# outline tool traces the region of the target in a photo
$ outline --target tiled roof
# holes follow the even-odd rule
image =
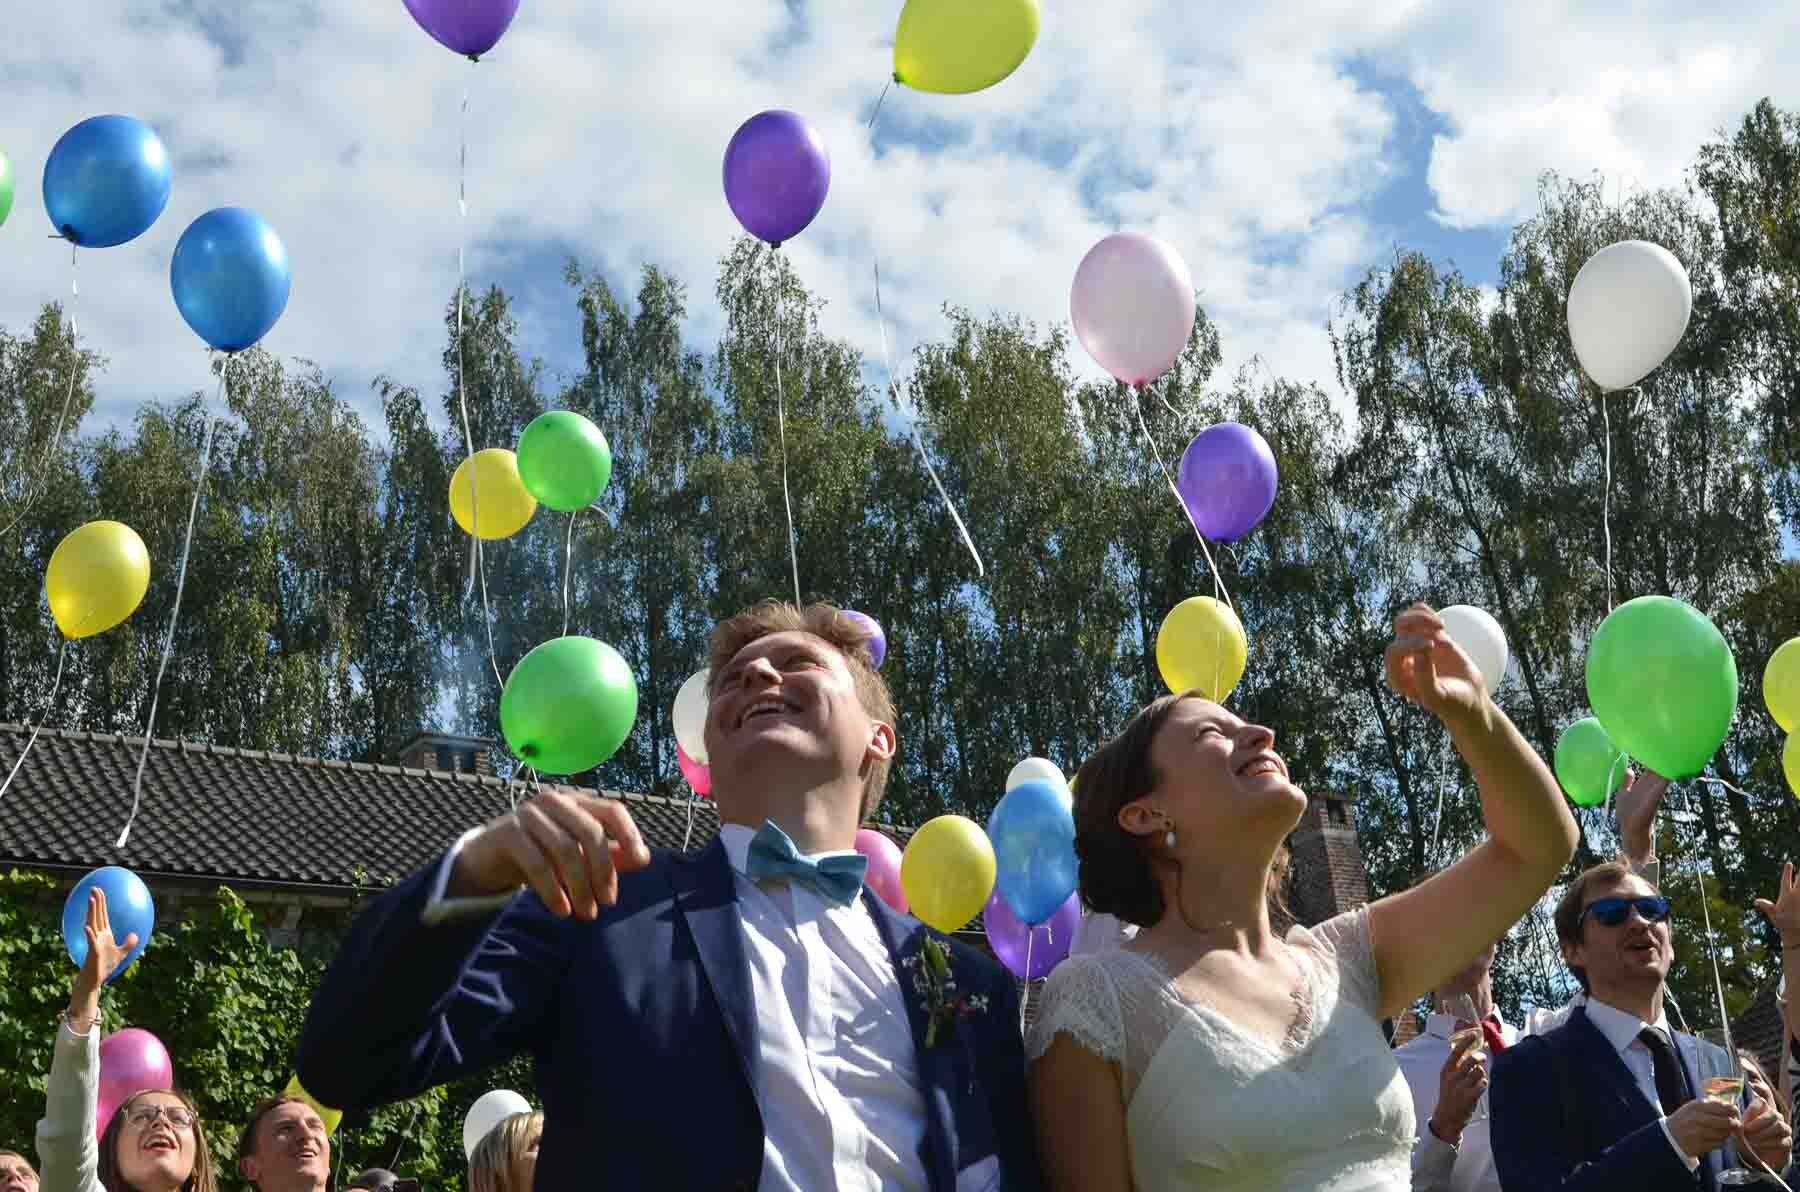
[[[1735,1017],[1731,1023],[1733,1044],[1741,1051],[1748,1051],[1755,1055],[1771,1079],[1778,1082],[1782,1079],[1782,1046],[1784,1029],[1776,996],[1778,981],[1772,978],[1760,990],[1749,1006]]]
[[[144,774],[142,806],[124,851],[113,847],[130,809],[132,783],[143,739],[91,733],[44,730],[0,803],[0,865],[78,870],[119,863],[151,877],[307,888],[327,893],[386,883],[424,864],[467,830],[511,806],[507,785],[499,778],[292,756],[164,740],[153,740]],[[712,803],[619,792],[601,794],[626,802],[648,843],[664,848],[705,847],[718,832],[718,819]],[[0,777],[11,770],[30,733],[23,726],[0,723]],[[904,848],[912,829],[876,825]]]

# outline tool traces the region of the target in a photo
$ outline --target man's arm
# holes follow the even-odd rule
[[[1660,863],[1655,853],[1655,824],[1662,800],[1670,787],[1670,780],[1647,769],[1640,773],[1628,772],[1625,785],[1616,798],[1615,803],[1621,851],[1635,872],[1655,886],[1660,887]]]

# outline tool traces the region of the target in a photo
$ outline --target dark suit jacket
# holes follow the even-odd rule
[[[1627,1189],[1637,1192],[1714,1192],[1722,1164],[1717,1150],[1702,1158],[1699,1173],[1690,1172],[1666,1138],[1657,1107],[1643,1094],[1626,1064],[1581,1007],[1575,1010],[1564,1025],[1543,1035],[1528,1037],[1495,1056],[1490,1094],[1490,1135],[1498,1174],[1505,1192],[1610,1192]],[[1680,1032],[1672,1032],[1690,1087],[1696,1094],[1705,1077],[1726,1073],[1730,1067],[1725,1051]]]
[[[757,1083],[757,1029],[733,872],[721,842],[695,855],[656,850],[646,870],[620,876],[620,899],[593,923],[555,917],[530,891],[518,894],[500,912],[426,928],[419,920],[441,859],[378,898],[356,921],[310,1006],[295,1062],[301,1082],[323,1103],[354,1112],[405,1097],[523,1051],[533,1054],[546,1118],[535,1183],[539,1190],[575,1192],[593,1187],[755,1189],[760,1177],[765,1139]],[[988,1008],[923,1046],[928,1012],[901,962],[918,950],[927,928],[891,910],[866,889],[863,896],[893,957],[907,1003],[928,1118],[921,1158],[934,1192],[953,1192],[960,1172],[995,1168],[1005,1189],[1037,1189],[1041,1180],[1026,1099],[1017,987],[1000,964],[963,944],[948,942],[959,993],[988,995]]]

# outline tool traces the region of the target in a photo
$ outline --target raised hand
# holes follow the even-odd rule
[[[137,933],[129,933],[124,941],[116,941],[112,931],[105,892],[97,886],[90,891],[84,927],[88,947],[86,958],[73,983],[69,1013],[71,1019],[91,1022],[97,1017],[100,990],[106,981],[119,970],[130,951],[138,942]]]
[[[1448,635],[1436,611],[1418,602],[1396,617],[1393,642],[1385,649],[1386,680],[1396,693],[1442,719],[1454,718],[1479,712],[1486,699],[1484,680],[1478,667]]]
[[[1784,865],[1775,901],[1759,898],[1753,901],[1755,908],[1768,916],[1782,936],[1784,948],[1800,948],[1800,886],[1793,863],[1789,862]]]
[[[446,893],[457,897],[506,893],[528,884],[553,914],[595,919],[601,907],[612,905],[618,898],[617,872],[638,870],[650,862],[650,853],[626,808],[620,802],[574,792],[542,791],[523,801],[515,812],[490,821],[464,844],[451,874]]]
[[[1655,855],[1654,824],[1663,798],[1671,785],[1669,779],[1647,769],[1640,773],[1628,770],[1624,786],[1616,796],[1615,803],[1622,850],[1633,862],[1644,862]]]

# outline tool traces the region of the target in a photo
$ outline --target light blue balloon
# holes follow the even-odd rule
[[[126,115],[101,115],[84,120],[66,132],[54,146],[44,168],[43,191],[46,210],[57,233],[82,247],[99,248],[116,246],[131,241],[153,225],[166,206],[172,190],[170,159],[162,141],[147,124]]]
[[[253,212],[242,208],[227,207],[209,211],[194,221],[182,235],[171,262],[171,285],[177,307],[189,326],[213,348],[231,353],[256,345],[282,315],[290,295],[291,275],[286,249],[271,227]]]
[[[997,861],[996,887],[1007,904],[1023,923],[1034,925],[1048,920],[1074,892],[1077,882],[1077,860],[1074,847],[1075,831],[1071,810],[1065,796],[1048,782],[1032,781],[1021,783],[1005,794],[990,817],[987,828]]]
[[[89,950],[85,930],[89,892],[96,886],[104,889],[113,939],[120,944],[134,932],[139,938],[115,972],[107,977],[108,981],[116,979],[140,956],[148,945],[155,926],[154,904],[149,890],[136,874],[122,867],[108,866],[89,872],[70,892],[63,911],[62,932],[69,955],[78,968],[85,964]]]

